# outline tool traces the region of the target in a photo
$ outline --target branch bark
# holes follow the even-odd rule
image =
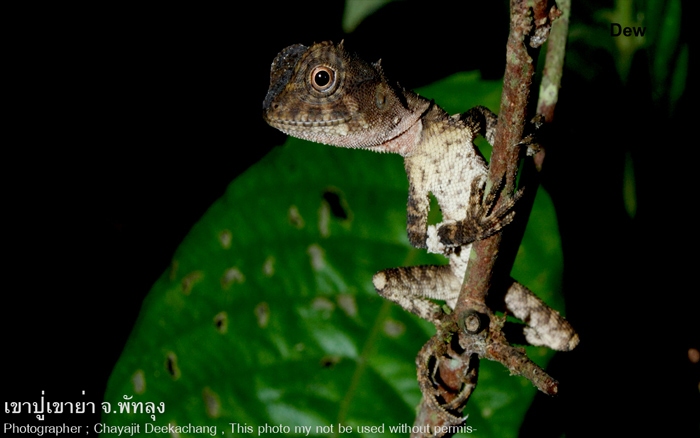
[[[492,287],[503,232],[473,244],[472,254],[458,302],[453,313],[444,315],[436,334],[423,348],[417,357],[418,377],[423,393],[423,398],[414,424],[420,431],[411,436],[452,436],[462,422],[461,413],[477,383],[479,357],[483,357],[500,362],[514,374],[526,376],[540,390],[551,395],[556,394],[558,382],[527,358],[524,350],[510,346],[501,331],[506,317],[499,317],[487,306],[486,299]],[[535,109],[531,102],[534,75],[539,48],[549,35],[552,22],[562,14],[558,8],[546,0],[511,0],[511,20],[504,83],[497,131],[490,163],[489,188],[505,180],[501,193],[509,197],[513,193],[525,129]],[[547,121],[552,121],[561,77],[568,24],[569,0],[560,1],[564,8],[564,18],[552,36],[556,40],[549,43],[544,76],[537,111],[542,113]],[[519,201],[519,211],[531,209],[537,184],[527,189],[533,193],[525,202]],[[541,150],[535,158],[536,167],[540,170],[545,154]],[[509,265],[497,272],[508,278],[512,260]]]
[[[506,65],[498,125],[489,168],[489,181],[492,186],[505,178],[502,194],[513,194],[522,140],[526,125],[532,117],[528,117],[528,107],[533,90],[532,79],[534,75],[538,51],[541,44],[542,32],[536,23],[549,27],[546,0],[539,0],[531,7],[531,2],[526,0],[511,0],[511,22],[506,55]],[[469,264],[459,300],[454,313],[461,314],[477,303],[484,303],[492,284],[492,277],[503,233],[498,233],[490,238],[474,243],[472,251],[477,255]],[[531,42],[536,43],[535,47],[531,47]]]

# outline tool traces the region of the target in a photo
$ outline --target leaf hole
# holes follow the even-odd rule
[[[179,379],[181,373],[177,363],[177,355],[173,352],[169,352],[166,357],[165,367],[169,375],[175,380]]]
[[[321,359],[320,363],[322,367],[327,368],[333,368],[336,364],[340,362],[340,357],[338,356],[325,356]]]
[[[330,208],[331,214],[335,217],[341,220],[347,220],[349,216],[347,205],[345,201],[338,192],[333,189],[327,189],[323,194],[323,198],[328,204]]]
[[[214,319],[214,323],[218,332],[222,334],[226,334],[228,327],[228,316],[226,312],[222,311],[215,315]]]

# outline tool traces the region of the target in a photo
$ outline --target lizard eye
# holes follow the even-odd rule
[[[319,66],[314,68],[311,72],[310,76],[310,80],[312,87],[316,90],[320,92],[325,92],[329,90],[334,87],[336,79],[335,71],[328,67],[324,66]]]

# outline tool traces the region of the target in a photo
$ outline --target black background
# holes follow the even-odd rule
[[[5,91],[8,95],[3,160],[5,255],[3,322],[3,401],[37,401],[43,389],[51,399],[102,401],[106,381],[130,333],[142,301],[188,230],[234,178],[285,138],[261,120],[261,104],[268,86],[270,63],[279,50],[291,44],[346,38],[346,46],[371,60],[380,58],[387,73],[411,89],[460,70],[480,69],[485,77],[498,78],[503,72],[508,17],[506,8],[465,2],[439,8],[425,2],[408,1],[390,5],[363,23],[351,37],[341,32],[342,2],[255,2],[239,7],[120,7],[42,8],[6,11]],[[688,347],[698,348],[697,285],[691,284],[695,262],[692,161],[687,155],[696,147],[690,98],[695,59],[692,51],[688,88],[674,119],[659,119],[650,109],[648,79],[642,75],[621,86],[611,58],[601,49],[572,46],[590,61],[595,78],[581,71],[566,71],[556,127],[557,148],[550,150],[543,182],[556,203],[565,254],[564,284],[568,316],[584,340],[575,352],[557,355],[548,369],[564,384],[562,396],[553,400],[538,396],[522,429],[523,436],[585,436],[602,431],[680,436],[698,432],[698,367],[687,360]],[[631,150],[637,176],[638,210],[635,222],[626,217],[620,195],[624,150]],[[680,37],[687,40],[686,24]]]

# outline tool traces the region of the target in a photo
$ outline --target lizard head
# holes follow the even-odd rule
[[[418,122],[431,102],[386,81],[379,62],[371,64],[363,61],[355,55],[345,51],[342,42],[336,46],[330,42],[322,42],[309,47],[299,44],[288,47],[278,54],[271,65],[270,86],[263,104],[263,118],[272,126],[292,136],[312,141],[336,146],[382,150],[382,145],[398,137]]]

